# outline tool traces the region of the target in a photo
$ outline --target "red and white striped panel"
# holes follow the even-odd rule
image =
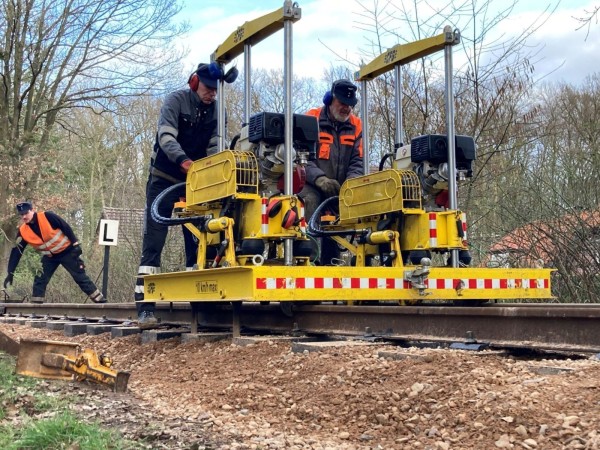
[[[297,278],[289,277],[275,277],[271,278],[256,278],[256,289],[339,289],[343,288],[358,289],[410,289],[411,285],[408,281],[397,278],[325,277],[301,277]],[[549,279],[427,279],[425,283],[429,289],[456,289],[462,281],[462,289],[505,289],[530,288],[549,289]]]
[[[269,218],[267,212],[267,201],[268,201],[266,197],[261,198],[261,217],[262,223],[261,228],[261,232],[264,236],[268,234],[268,226]]]
[[[437,214],[433,213],[429,213],[429,244],[431,248],[437,248],[438,243],[437,236]]]
[[[462,212],[464,213],[461,213],[461,219],[463,231],[463,239],[464,241],[468,241],[467,234],[467,222],[466,213]]]
[[[349,277],[304,277],[294,278],[290,277],[286,278],[256,278],[256,289],[343,289],[410,289],[410,282],[397,278],[371,278]]]
[[[456,289],[458,283],[462,281],[463,287],[465,289],[504,289],[527,288],[532,288],[549,289],[549,279],[427,279],[425,283],[429,289]]]

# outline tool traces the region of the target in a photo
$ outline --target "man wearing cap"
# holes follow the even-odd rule
[[[341,79],[333,82],[330,92],[326,93],[323,99],[324,106],[309,110],[307,114],[317,117],[319,122],[319,148],[316,160],[310,161],[306,167],[306,184],[299,196],[305,201],[305,218],[310,219],[318,205],[328,198],[338,195],[342,184],[346,179],[363,175],[362,123],[360,119],[352,113],[352,109],[357,103],[357,86],[347,79]],[[321,254],[321,264],[328,265],[332,263],[331,258],[339,257],[336,243],[326,238],[322,243]]]
[[[177,90],[167,96],[161,108],[154,148],[151,158],[149,176],[146,187],[146,205],[142,254],[137,275],[160,274],[161,255],[169,228],[154,221],[151,214],[152,204],[159,194],[169,187],[186,180],[186,175],[193,161],[203,158],[218,151],[218,136],[216,99],[218,80],[233,82],[237,75],[237,71],[224,74],[220,65],[213,63],[207,64],[201,63],[188,79],[188,88]],[[154,315],[155,303],[141,303],[144,298],[144,289],[143,278],[137,277],[134,296],[138,312],[138,325],[143,328],[150,327],[158,323]],[[183,226],[186,257],[186,269],[191,270],[196,262],[197,245],[194,241],[193,235]],[[173,205],[186,190],[171,191],[163,200],[158,209],[160,216],[171,217]]]
[[[62,265],[69,273],[82,290],[94,303],[103,303],[107,301],[85,272],[85,266],[81,257],[82,251],[77,238],[69,224],[59,216],[51,211],[41,212],[34,212],[31,202],[21,202],[16,205],[17,212],[20,214],[22,223],[19,228],[17,237],[9,258],[8,269],[8,274],[3,283],[5,289],[12,283],[14,274],[26,245],[31,246],[42,255],[42,273],[36,276],[33,283],[32,302],[43,303],[48,283],[58,267]]]

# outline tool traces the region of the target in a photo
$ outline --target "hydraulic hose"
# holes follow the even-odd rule
[[[353,229],[349,230],[333,231],[329,230],[322,230],[320,226],[317,222],[317,218],[321,218],[321,212],[331,203],[335,201],[336,203],[339,199],[338,195],[327,199],[319,205],[309,220],[307,226],[307,234],[312,237],[331,236],[340,236],[355,235],[361,233],[361,232]]]
[[[179,225],[187,223],[192,223],[198,226],[202,226],[207,221],[213,218],[212,216],[206,216],[206,215],[177,218],[165,217],[161,216],[158,210],[159,206],[166,196],[172,192],[185,186],[186,182],[181,182],[169,187],[163,191],[156,197],[151,206],[151,216],[154,221],[162,225],[170,226]]]
[[[237,143],[241,136],[240,132],[233,137],[233,138],[229,146],[230,151],[231,150],[235,150],[234,149]]]
[[[384,165],[388,158],[390,158],[394,156],[394,153],[386,153],[382,158],[380,161],[378,168],[379,171],[381,172],[383,169]]]

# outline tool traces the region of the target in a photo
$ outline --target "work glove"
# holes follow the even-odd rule
[[[81,256],[82,254],[82,250],[80,245],[78,244],[77,244],[73,246],[72,251],[73,256],[77,258]]]
[[[338,181],[334,179],[329,178],[325,176],[320,176],[322,177],[317,178],[315,182],[316,187],[320,189],[327,197],[332,197],[338,195],[340,190],[340,185]]]
[[[10,284],[11,285],[13,281],[13,274],[11,273],[9,273],[5,279],[3,285],[3,286],[6,290]]]

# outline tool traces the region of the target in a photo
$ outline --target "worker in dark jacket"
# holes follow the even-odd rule
[[[152,204],[159,194],[169,187],[186,180],[186,175],[193,161],[203,158],[218,151],[218,135],[216,98],[218,81],[233,82],[237,76],[237,71],[234,67],[224,74],[220,65],[215,63],[207,64],[201,63],[188,80],[189,88],[174,91],[166,97],[161,109],[146,189],[146,206],[142,253],[138,275],[160,274],[161,255],[169,228],[153,220],[151,213]],[[134,295],[138,312],[138,325],[143,328],[151,327],[158,322],[154,316],[155,303],[141,303],[144,298],[144,287],[143,278],[137,277]],[[197,245],[190,231],[183,227],[186,258],[186,269],[191,271],[197,260]],[[173,191],[166,195],[158,209],[160,216],[170,218],[174,203],[178,201],[182,192]]]
[[[319,147],[316,160],[310,161],[306,167],[306,184],[299,196],[305,201],[305,215],[308,221],[316,209],[326,199],[338,195],[342,184],[346,179],[363,175],[362,123],[360,119],[352,113],[352,109],[357,103],[357,86],[347,79],[336,80],[332,85],[331,90],[326,93],[323,99],[324,106],[309,110],[307,114],[317,117],[319,122]],[[331,258],[339,257],[339,252],[334,242],[327,239],[322,242],[321,253],[321,264],[328,265],[332,263]]]
[[[41,212],[34,212],[32,204],[28,202],[17,203],[16,208],[21,217],[22,224],[19,229],[15,245],[10,254],[8,266],[8,274],[3,283],[5,290],[13,281],[13,276],[26,246],[30,245],[42,255],[42,273],[36,276],[33,283],[32,302],[43,303],[48,283],[58,267],[62,265],[69,273],[82,290],[94,303],[104,303],[106,300],[85,272],[85,266],[81,257],[82,251],[77,238],[69,224],[59,216],[51,211]]]

